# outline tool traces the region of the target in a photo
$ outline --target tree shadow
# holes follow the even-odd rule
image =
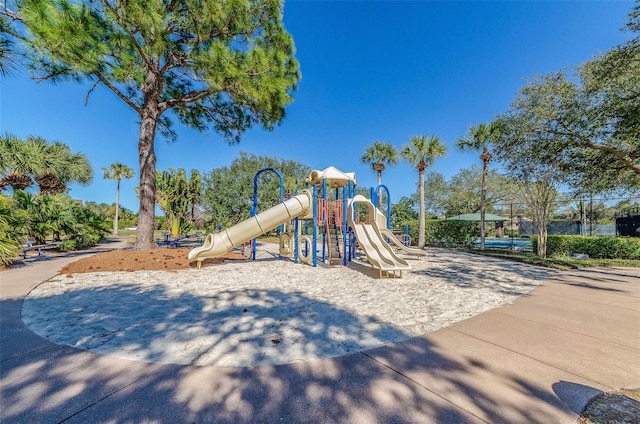
[[[583,268],[579,270],[581,276],[587,276],[591,280],[608,284],[624,285],[628,282],[632,282],[640,276],[640,270],[637,268],[599,268]]]
[[[171,364],[241,366],[272,365],[347,354],[409,337],[396,328],[371,317],[356,316],[325,302],[309,298],[301,293],[254,289],[218,291],[209,296],[170,291],[162,286],[140,287],[133,284],[115,284],[87,289],[70,290],[58,295],[30,296],[23,306],[22,317],[31,330],[52,342],[91,351],[145,362]]]
[[[327,349],[326,340],[335,340],[347,353],[355,335],[367,334],[371,341],[379,344],[394,337],[406,337],[396,328],[370,318],[358,317],[327,303],[314,304],[315,315],[309,311],[311,300],[298,293],[284,293],[273,290],[225,291],[209,297],[186,294],[179,296],[158,287],[146,289],[124,284],[78,290],[26,302],[22,313],[40,333],[62,324],[55,312],[61,302],[67,306],[80,305],[90,297],[103,306],[117,298],[121,305],[113,314],[132,317],[134,324],[123,327],[98,310],[83,316],[87,323],[67,323],[81,334],[75,336],[80,346],[91,350],[128,348],[141,356],[135,361],[49,343],[27,330],[20,318],[21,299],[2,300],[2,361],[0,365],[1,422],[145,422],[164,423],[187,422],[246,423],[267,422],[374,422],[397,423],[422,422],[455,423],[495,422],[506,407],[517,422],[552,422],[554,417],[546,411],[534,411],[527,405],[484,390],[481,376],[492,375],[501,383],[515,388],[525,396],[541,397],[557,408],[565,408],[549,388],[536,387],[491,365],[470,358],[448,356],[439,345],[423,337],[409,339],[404,342],[322,360],[307,360],[290,364],[246,367],[194,365],[216,356],[220,358],[248,357],[259,363],[265,352],[275,350],[282,355],[320,355]],[[253,332],[266,314],[272,317],[295,317],[288,327],[278,326],[261,338]],[[189,348],[181,352],[159,348],[164,341],[184,348],[190,343],[210,337],[208,349]],[[161,365],[151,360],[187,358],[190,365]],[[44,308],[39,321],[31,315],[34,309]],[[15,339],[15,346],[6,351],[4,342]],[[441,392],[435,391],[430,384],[449,388]],[[141,332],[151,333],[151,337],[138,337]],[[88,333],[82,333],[82,326],[90,328]]]
[[[25,258],[21,256],[15,259],[10,269],[17,269],[36,265],[40,262],[45,262],[54,261],[61,258],[80,258],[85,256],[115,250],[121,242],[118,240],[106,239],[108,240],[102,240],[98,245],[84,249],[71,251],[60,251],[56,250],[55,252],[48,251],[40,255],[36,254],[29,255]]]
[[[627,292],[624,290],[608,287],[603,287],[587,283],[582,282],[580,283],[566,283],[567,285],[591,289],[602,291],[615,292]]]
[[[562,380],[553,384],[552,387],[555,394],[577,414],[580,414],[591,399],[603,393],[603,391],[587,385]]]
[[[468,288],[481,288],[511,295],[522,295],[533,289],[542,281],[553,275],[554,271],[543,268],[526,265],[512,261],[498,260],[493,258],[458,252],[454,255],[439,256],[437,252],[429,256],[426,268],[412,271],[419,275],[439,278],[459,287]],[[520,282],[514,285],[513,280],[514,276],[532,281],[532,283]]]

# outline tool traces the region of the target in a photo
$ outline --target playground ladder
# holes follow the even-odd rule
[[[341,221],[337,218],[339,218],[339,213],[337,208],[335,207],[336,203],[334,203],[334,214],[328,214],[329,218],[329,222],[326,224],[329,229],[329,240],[328,244],[336,243],[333,245],[336,247],[337,257],[341,259],[342,257],[340,246],[340,237],[339,237],[341,226]]]

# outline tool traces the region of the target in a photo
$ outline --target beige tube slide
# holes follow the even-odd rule
[[[279,226],[295,218],[308,214],[311,210],[313,195],[307,190],[303,190],[300,194],[288,200],[218,233],[208,234],[202,246],[192,249],[188,255],[188,259],[198,261],[198,269],[204,259],[222,256],[234,248]]]

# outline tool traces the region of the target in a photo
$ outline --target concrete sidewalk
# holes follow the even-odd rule
[[[133,362],[52,344],[29,331],[21,321],[22,300],[35,285],[56,275],[61,267],[78,257],[66,257],[34,262],[25,267],[0,273],[0,422],[77,423],[101,422],[126,423],[348,422],[495,423],[573,423],[588,400],[602,391],[640,385],[640,268],[592,269],[559,273],[529,294],[512,303],[424,336],[352,355],[279,366],[248,368],[175,366]]]

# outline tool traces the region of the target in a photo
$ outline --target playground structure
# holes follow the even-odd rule
[[[401,271],[411,269],[410,265],[403,259],[396,255],[391,247],[384,239],[377,223],[377,219],[379,211],[370,200],[361,195],[356,195],[349,203],[348,215],[349,219],[349,224],[354,231],[359,244],[371,265],[379,270],[379,275],[381,278],[386,274],[387,277],[403,276]],[[361,203],[367,206],[367,220],[362,223],[354,221],[354,211],[356,203]]]
[[[393,244],[398,250],[402,250],[404,253],[420,257],[426,257],[427,253],[423,250],[410,247],[410,238],[408,234],[408,228],[406,228],[401,240],[391,229],[390,210],[391,212],[390,194],[388,188],[384,185],[379,185],[378,187],[371,189],[371,202],[375,210],[375,223],[380,233],[387,241],[389,243]],[[382,189],[386,191],[387,197],[387,210],[388,212],[386,216],[375,206],[379,204],[378,193]]]
[[[316,267],[318,263],[345,265],[356,256],[356,242],[372,266],[379,270],[379,277],[402,277],[402,271],[412,268],[407,262],[398,256],[386,240],[395,244],[397,248],[405,253],[417,256],[427,256],[424,251],[403,245],[389,228],[389,219],[366,197],[355,194],[355,173],[345,173],[333,167],[329,167],[322,171],[316,170],[312,171],[306,181],[306,189],[289,198],[284,195],[283,179],[279,172],[271,168],[261,169],[254,177],[254,202],[250,218],[222,231],[207,235],[202,246],[192,249],[188,255],[188,259],[197,261],[199,269],[203,260],[221,256],[251,240],[251,257],[255,260],[256,238],[278,227],[280,257],[292,258],[295,263],[302,262]],[[259,175],[267,171],[273,172],[280,178],[280,196],[282,202],[258,214],[257,184]],[[365,221],[360,223],[360,215],[357,211],[357,204],[366,207]],[[372,199],[377,199],[372,189]],[[387,187],[379,186],[388,191]]]

